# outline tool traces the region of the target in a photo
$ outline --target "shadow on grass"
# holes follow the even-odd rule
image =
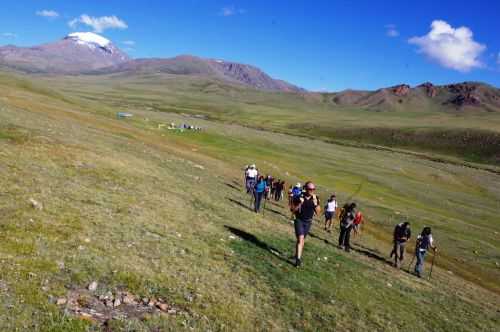
[[[239,187],[236,185],[232,183],[223,183],[227,186],[235,190],[240,191],[240,187]]]
[[[249,210],[253,212],[254,211],[253,206],[253,197],[249,205],[245,205],[245,204],[237,200],[230,198],[228,198],[229,201],[245,209]]]
[[[283,261],[293,266],[293,263],[287,259],[283,258],[283,253],[274,247],[270,246],[266,243],[262,241],[252,234],[249,233],[240,229],[225,225],[224,227],[236,236],[270,253],[274,256]]]

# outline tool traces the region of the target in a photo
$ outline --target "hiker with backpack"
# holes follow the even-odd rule
[[[351,248],[350,243],[350,235],[353,225],[355,218],[356,213],[355,209],[357,204],[353,202],[354,203],[344,205],[340,220],[339,249],[345,249],[345,251],[349,252]]]
[[[357,211],[355,215],[355,220],[354,218],[353,225],[354,237],[360,235],[361,231],[361,225],[363,222],[363,215],[361,211]]]
[[[291,212],[292,210],[291,220],[294,220],[295,218],[292,208],[294,200],[295,199],[299,197],[302,193],[302,191],[300,183],[297,183],[294,187],[290,186],[289,195],[289,205]]]
[[[305,239],[309,232],[311,227],[313,218],[315,214],[319,214],[321,210],[319,198],[314,193],[316,188],[314,184],[309,180],[304,187],[306,191],[302,194],[293,198],[291,209],[292,212],[295,216],[294,226],[296,239],[295,258],[295,266],[300,267],[302,263],[302,255]]]
[[[263,176],[259,176],[258,180],[254,187],[253,191],[254,197],[254,210],[257,214],[260,210],[261,202],[266,192],[267,187],[267,183],[264,177]]]
[[[245,181],[245,185],[247,193],[252,193],[253,189],[255,186],[258,176],[258,171],[254,163],[245,169],[245,175],[244,173]]]
[[[421,233],[417,238],[415,254],[417,260],[414,271],[417,277],[421,278],[422,276],[424,262],[425,256],[428,250],[431,249],[436,253],[438,248],[434,244],[431,228],[427,226],[423,229]]]
[[[404,258],[406,242],[410,240],[411,234],[410,224],[407,220],[406,222],[400,223],[395,226],[393,234],[393,248],[390,255],[391,259],[394,255],[394,265],[397,269],[402,262]]]
[[[338,206],[337,205],[336,195],[332,194],[330,198],[325,205],[324,209],[325,209],[324,215],[325,217],[325,223],[324,230],[329,233],[331,233],[332,223],[333,218],[335,217],[336,211]]]

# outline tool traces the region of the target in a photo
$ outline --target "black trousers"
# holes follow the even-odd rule
[[[344,246],[346,250],[349,250],[350,248],[350,234],[352,229],[352,225],[351,225],[347,227],[343,226],[342,225],[340,229],[339,240],[339,246]]]

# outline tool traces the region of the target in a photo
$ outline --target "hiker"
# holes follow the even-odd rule
[[[265,194],[267,186],[267,182],[263,176],[259,176],[257,183],[255,184],[254,191],[254,209],[257,214],[260,211],[260,207],[262,199]]]
[[[336,195],[332,194],[330,198],[325,205],[325,213],[324,211],[325,219],[325,223],[324,230],[328,232],[329,233],[331,233],[332,221],[335,216],[337,207]]]
[[[258,175],[258,171],[256,168],[255,164],[251,164],[245,171],[245,182],[247,193],[251,193],[256,183],[256,182]]]
[[[302,263],[302,254],[304,246],[304,241],[310,230],[312,224],[313,216],[320,213],[321,210],[319,198],[314,194],[316,187],[310,180],[305,185],[305,193],[293,198],[291,209],[295,216],[294,226],[296,239],[295,262],[295,267],[300,267]]]
[[[424,260],[427,250],[431,249],[435,252],[437,252],[437,248],[434,244],[432,235],[430,227],[424,227],[421,233],[417,238],[416,248],[415,253],[417,261],[415,265],[415,273],[420,279],[422,276]]]
[[[273,183],[274,193],[273,191],[275,201],[279,201],[282,193],[283,188],[281,186],[282,182],[281,179],[279,179]]]
[[[353,226],[354,236],[355,237],[361,233],[361,225],[363,221],[363,214],[359,211],[357,211],[353,222]]]
[[[353,202],[354,203],[344,205],[340,222],[339,246],[340,249],[345,249],[345,251],[349,252],[351,248],[350,243],[350,233],[353,227],[353,223],[355,219],[355,215],[356,213],[355,209],[357,204]]]
[[[289,192],[289,206],[292,212],[291,219],[291,220],[295,220],[295,215],[292,209],[294,199],[298,197],[302,194],[302,189],[301,191],[300,183],[297,183],[293,188],[291,185]]]
[[[395,226],[393,236],[393,248],[390,255],[391,259],[394,255],[394,265],[397,269],[402,262],[404,258],[405,248],[407,242],[411,236],[410,223],[406,221],[407,222],[400,223]]]
[[[270,189],[272,185],[273,181],[273,179],[272,175],[267,175],[265,179],[266,180],[266,184],[265,199],[268,200],[270,199]]]
[[[280,188],[279,201],[282,201],[284,198],[284,193],[286,185],[284,180],[282,180],[280,184]]]

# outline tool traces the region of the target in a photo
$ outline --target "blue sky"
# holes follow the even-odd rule
[[[258,66],[274,77],[286,80],[311,90],[373,89],[403,83],[414,85],[427,81],[437,84],[469,80],[482,81],[500,87],[500,0],[466,1],[457,0],[421,1],[302,1],[298,0],[280,1],[188,1],[80,1],[5,1],[0,12],[0,45],[9,44],[28,46],[56,40],[73,31],[96,31],[127,51],[133,57],[171,57],[181,53],[237,61]]]

